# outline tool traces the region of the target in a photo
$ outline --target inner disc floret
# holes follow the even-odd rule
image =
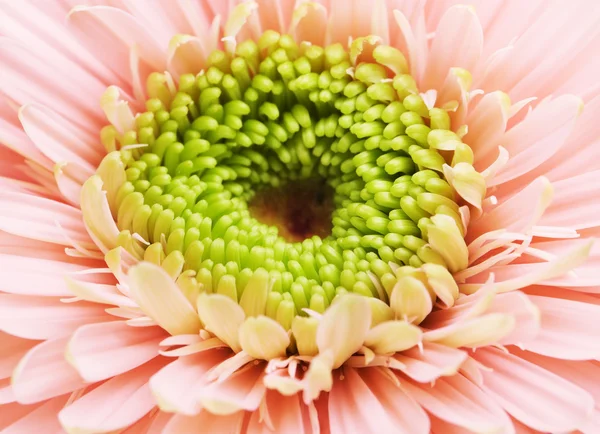
[[[97,171],[107,189],[110,210],[120,232],[118,242],[138,259],[161,265],[176,281],[193,304],[201,292],[223,294],[240,303],[249,281],[264,281],[268,288],[263,312],[289,331],[296,316],[307,316],[305,309],[323,313],[338,295],[349,292],[379,299],[391,305],[397,315],[417,323],[424,318],[411,316],[393,290],[399,286],[424,285],[432,299],[451,304],[458,293],[447,294],[428,279],[440,282],[468,265],[461,206],[466,205],[444,173],[459,167],[479,182],[470,149],[453,130],[447,110],[426,105],[407,69],[405,57],[395,48],[376,44],[369,54],[361,49],[366,40],[356,40],[349,51],[339,44],[322,47],[305,43],[297,44],[291,37],[268,31],[257,42],[247,41],[237,45],[235,56],[219,50],[211,53],[206,71],[180,76],[177,88],[169,74],[153,73],[148,79],[146,111],[137,115],[132,129],[120,132],[113,125],[103,128],[102,141],[110,152]],[[292,243],[279,236],[277,227],[258,222],[249,212],[248,203],[261,190],[309,179],[320,179],[333,190],[332,234],[324,238],[316,236]]]

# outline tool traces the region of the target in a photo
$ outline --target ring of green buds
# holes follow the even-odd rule
[[[369,55],[361,52],[366,40],[356,40],[348,51],[340,43],[324,47],[303,43],[298,45],[291,37],[268,31],[256,42],[248,41],[238,44],[233,54],[215,50],[209,57],[207,68],[199,73],[180,75],[177,86],[169,74],[154,73],[148,77],[146,111],[129,120],[121,113],[116,88],[109,88],[103,100],[105,111],[115,108],[114,122],[103,129],[101,139],[109,152],[94,175],[83,187],[82,199],[105,191],[110,214],[118,229],[111,237],[135,258],[162,266],[193,305],[207,294],[221,294],[243,307],[246,316],[265,315],[293,333],[291,351],[310,352],[311,315],[325,312],[339,294],[354,293],[388,304],[396,318],[419,324],[438,302],[451,306],[459,293],[451,274],[468,267],[468,254],[465,242],[464,207],[479,204],[486,191],[483,177],[473,169],[473,152],[451,128],[450,116],[444,108],[430,107],[419,92],[400,50],[377,44]],[[317,177],[333,188],[332,235],[289,242],[278,235],[278,228],[261,223],[250,214],[247,204],[260,190]],[[88,227],[99,226],[93,215],[83,212]],[[373,318],[377,316],[378,303],[374,304]]]

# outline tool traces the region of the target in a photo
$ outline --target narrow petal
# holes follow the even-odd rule
[[[114,322],[87,325],[78,329],[70,339],[65,357],[69,362],[87,382],[97,382],[121,374],[137,367],[158,356],[159,344],[166,336],[163,330],[158,327],[148,327],[140,329],[128,326],[125,321],[112,321]]]
[[[179,414],[174,415],[161,432],[164,434],[180,434],[190,432],[199,432],[203,431],[213,433],[236,433],[240,432],[243,424],[245,413],[241,411],[233,415],[221,416],[215,415],[206,410],[203,410],[195,416],[187,416]]]
[[[64,357],[64,352],[69,338],[65,337],[43,342],[32,349],[21,359],[13,374],[12,381],[12,388],[18,401],[24,404],[28,404],[43,401],[70,392],[85,386],[84,382],[75,369],[67,363]]]
[[[476,318],[457,322],[457,323],[424,333],[423,338],[425,341],[438,343],[455,348],[464,347],[475,348],[492,344],[497,342],[501,339],[510,334],[514,329],[516,321],[512,316],[500,313],[491,313]]]
[[[371,319],[371,310],[369,305],[364,297],[350,295],[342,297],[328,309],[321,320],[317,332],[317,345],[320,352],[324,352],[331,351],[333,355],[333,368],[339,367],[354,353],[362,346],[370,327]]]
[[[54,297],[37,297],[6,294],[0,294],[0,329],[10,334],[28,339],[54,339],[70,334],[80,326],[91,323],[108,321],[114,319],[103,311],[107,306],[94,303],[80,302],[67,304],[61,302],[60,298]]]
[[[172,335],[182,334],[197,333],[201,325],[196,312],[185,296],[167,273],[161,268],[153,264],[144,262],[132,267],[129,273],[131,295],[136,301],[142,310]]]
[[[239,339],[239,329],[245,318],[244,312],[240,306],[234,302],[229,297],[219,294],[215,294],[207,295],[204,293],[198,297],[197,307],[199,316],[206,329],[212,333],[228,345],[233,351],[238,352],[241,350]]]
[[[584,423],[594,408],[594,400],[587,392],[564,379],[549,372],[516,356],[494,349],[483,349],[473,354],[474,358],[494,371],[483,373],[484,378],[483,389],[505,408],[511,415],[528,426],[541,431],[550,432],[564,432],[574,430]]]
[[[119,234],[119,230],[114,221],[108,204],[106,192],[102,189],[103,183],[101,179],[98,175],[94,175],[85,182],[81,190],[81,197],[80,199],[82,216],[89,234],[104,253],[116,247],[117,247],[117,238]]]
[[[600,314],[600,306],[587,303],[548,297],[529,295],[530,299],[540,312],[541,320],[540,330],[535,339],[526,345],[527,350],[543,355],[560,359],[575,360],[600,359],[600,331],[596,325]]]
[[[42,433],[40,432],[57,433],[61,431],[61,427],[58,420],[57,415],[67,401],[69,394],[49,400],[37,407],[30,407],[27,412],[7,427],[1,427],[4,434]],[[9,410],[3,406],[3,413]],[[16,412],[20,411],[17,408]]]
[[[367,336],[364,344],[371,349],[377,354],[385,354],[399,352],[412,348],[420,342],[422,333],[419,328],[405,321],[388,321],[379,324],[370,330]]]
[[[272,428],[271,429],[263,419],[263,416],[260,411],[254,412],[251,417],[247,428],[249,433],[258,434],[269,434],[274,432],[284,434],[295,434],[300,432],[308,434],[316,434],[311,429],[310,425],[305,423],[305,419],[303,416],[303,405],[298,396],[281,396],[274,392],[268,392],[266,398],[266,403]]]
[[[391,380],[379,377],[384,375],[373,373],[362,378],[355,369],[345,368],[342,373],[336,373],[334,385],[329,396],[329,411],[330,429],[332,434],[341,434],[350,432],[371,433],[391,432],[408,433],[405,427],[397,424],[407,417],[406,412],[411,408],[418,408],[410,399],[403,394]],[[418,432],[428,431],[427,423],[423,421],[423,414],[417,410],[414,425]],[[395,413],[403,403],[408,403],[410,407],[402,409],[399,413]],[[374,380],[373,385],[370,380]]]
[[[438,88],[443,84],[441,81],[452,67],[459,67],[469,70],[473,70],[481,54],[483,43],[483,33],[478,19],[473,8],[466,6],[455,6],[448,9],[440,21],[436,30],[436,34],[431,47],[424,82],[425,88]]]
[[[467,359],[467,353],[447,346],[429,342],[424,342],[422,350],[418,348],[413,348],[393,357],[404,365],[400,370],[414,380],[421,383],[430,383],[443,376],[455,375],[458,371],[463,362]]]
[[[245,369],[238,371],[226,379],[212,383],[203,388],[200,393],[200,401],[202,406],[214,414],[219,415],[228,415],[233,414],[241,410],[252,411],[257,409],[264,396],[266,389],[263,383],[262,378],[264,374],[264,365],[260,364],[258,365],[250,365]]]
[[[126,428],[141,418],[156,406],[148,385],[148,378],[166,363],[162,360],[157,360],[148,363],[128,373],[112,378],[63,409],[59,412],[59,419],[66,432],[70,434],[81,434],[106,433]],[[103,405],[98,405],[99,401]]]
[[[285,330],[277,321],[265,316],[247,318],[241,326],[239,330],[239,340],[242,350],[256,359],[269,360],[275,358],[286,356],[286,349],[290,343],[290,339],[288,334]]]
[[[164,411],[188,415],[195,415],[201,411],[200,396],[201,391],[209,381],[207,375],[209,371],[228,357],[228,352],[212,350],[179,358],[163,368],[150,378],[150,387],[159,407]]]
[[[401,387],[426,410],[441,419],[452,424],[457,425],[477,433],[502,432],[506,431],[510,432],[511,422],[508,416],[496,402],[488,397],[484,392],[461,375],[459,374],[453,376],[439,378],[433,387],[427,384],[420,384],[407,381],[401,383]]]

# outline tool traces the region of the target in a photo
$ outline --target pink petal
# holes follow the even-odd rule
[[[58,412],[61,410],[67,401],[68,395],[54,398],[37,407],[30,408],[28,412],[16,420],[2,431],[3,434],[45,433],[52,434],[58,434],[63,432],[57,417]],[[2,413],[9,410],[2,407]],[[0,428],[2,428],[1,423]]]
[[[56,163],[63,162],[75,163],[84,170],[88,177],[90,177],[105,151],[101,149],[97,139],[81,131],[49,108],[40,104],[29,104],[22,107],[19,111],[19,118],[25,131],[38,148],[49,158]]]
[[[105,6],[97,6],[87,7],[77,7],[69,14],[69,18],[72,23],[77,26],[83,26],[86,21],[89,23],[90,17],[95,25],[100,24],[104,28],[104,32],[108,32],[116,35],[118,40],[127,47],[137,45],[140,51],[141,57],[151,65],[155,70],[164,71],[165,67],[165,52],[168,46],[163,42],[162,44],[157,40],[156,35],[147,28],[144,28],[138,20],[130,14],[122,10],[113,7]]]
[[[544,178],[538,178],[518,192],[504,200],[491,210],[487,212],[479,219],[471,223],[469,230],[468,240],[475,240],[479,235],[496,230],[501,229],[511,232],[527,233],[539,220],[551,201],[552,197],[552,187],[548,180]]]
[[[571,95],[564,95],[541,103],[521,122],[507,132],[502,141],[502,145],[506,148],[511,157],[508,162],[496,176],[489,182],[488,186],[500,185],[516,179],[526,174],[553,156],[565,142],[574,127],[576,119],[581,112],[583,107],[581,99]]]
[[[300,432],[309,434],[313,433],[310,426],[305,424],[305,420],[303,416],[303,409],[304,405],[298,395],[290,396],[283,396],[275,392],[268,392],[266,398],[266,407],[269,414],[272,429],[268,427],[263,419],[260,411],[256,411],[252,413],[247,429],[247,433],[258,434],[270,434],[274,432],[284,434],[295,434]]]
[[[385,407],[373,390],[369,388],[370,382],[366,382],[353,368],[346,368],[334,374],[334,384],[329,396],[329,414],[331,434],[341,434],[351,432],[369,433],[388,432],[400,432],[396,423],[405,417],[401,415],[396,420],[388,410],[395,410],[399,407]],[[403,397],[402,392],[390,393],[382,397],[385,404],[390,404],[390,395]],[[388,380],[387,388],[396,388],[392,381]],[[428,426],[417,424],[420,429]]]
[[[86,269],[86,267],[71,263],[65,262],[33,258],[29,257],[0,254],[0,263],[2,263],[2,268],[0,271],[0,290],[9,293],[27,295],[62,296],[68,296],[72,295],[65,282],[65,275]]]
[[[224,416],[214,415],[204,409],[195,416],[188,416],[177,414],[173,416],[163,429],[162,434],[177,434],[199,432],[203,431],[209,433],[236,433],[241,432],[242,425],[245,413],[240,411],[232,415]]]
[[[59,420],[68,432],[82,432],[105,433],[123,429],[134,423],[148,413],[155,405],[148,383],[148,378],[165,364],[165,360],[156,359],[128,373],[112,378],[63,409],[59,414]]]
[[[23,405],[16,402],[12,402],[1,406],[0,417],[0,430],[3,430],[26,416],[34,411],[44,403],[40,403],[31,405]]]
[[[228,352],[216,350],[217,351],[207,351],[182,357],[166,366],[151,377],[150,387],[161,410],[188,415],[196,415],[201,409],[199,396],[209,380],[207,374],[211,369],[222,362],[229,356]]]
[[[600,208],[597,201],[589,200],[592,198],[600,197],[600,185],[597,180],[600,179],[600,170],[585,173],[554,183],[555,197],[551,205],[540,221],[540,225],[549,226],[565,226],[576,230],[588,228],[596,226],[600,226]]]
[[[314,28],[325,28],[327,20],[327,9],[322,5],[316,2],[312,3],[307,2],[299,5],[295,13],[291,26],[291,34],[294,34],[297,40],[306,41],[320,45],[324,45],[325,34],[322,32],[314,32]]]
[[[84,386],[84,382],[74,369],[65,360],[64,354],[68,338],[64,337],[41,343],[28,352],[19,363],[13,374],[12,385],[15,396],[19,402],[26,404],[38,402],[71,392]]]
[[[485,391],[497,401],[514,417],[528,426],[541,431],[558,432],[563,432],[577,429],[587,418],[591,413],[594,407],[594,400],[587,392],[564,379],[549,372],[516,356],[498,350],[485,348],[473,354],[474,358],[493,370],[489,372],[483,372],[484,381],[482,386]]]
[[[387,375],[384,370],[376,369],[362,369],[358,370],[359,374],[381,404],[390,420],[395,426],[399,433],[404,432],[408,434],[427,433],[429,430],[429,417],[421,407],[408,395],[394,383],[388,371]]]
[[[257,365],[250,365],[245,368],[238,371],[222,381],[217,381],[210,384],[200,390],[200,400],[202,406],[214,414],[223,415],[233,414],[240,410],[253,411],[257,409],[265,394],[266,390],[262,379],[265,367],[262,363]]]
[[[427,383],[432,382],[440,377],[456,374],[461,365],[467,358],[467,353],[463,351],[445,346],[429,342],[423,342],[422,349],[414,348],[395,355],[394,358],[398,361],[404,364],[404,368],[400,368],[401,371],[415,381],[422,383]]]
[[[2,348],[2,352],[0,354],[0,378],[10,377],[15,367],[21,358],[34,346],[39,342],[25,339],[1,332],[0,333],[0,348]]]
[[[401,383],[402,388],[426,410],[441,419],[449,423],[460,426],[475,432],[498,432],[507,429],[512,425],[507,415],[497,403],[459,373],[453,376],[439,378],[433,386],[405,381]]]
[[[91,241],[84,227],[80,211],[68,205],[44,198],[18,193],[0,193],[0,229],[15,235],[37,240],[68,246],[75,242],[84,247],[92,250],[96,247]]]
[[[477,62],[481,53],[483,42],[483,33],[477,16],[472,8],[467,6],[454,6],[447,10],[438,25],[430,52],[423,85],[425,89],[434,88],[439,89],[451,68],[456,67],[472,70]]]
[[[577,360],[596,359],[600,358],[600,331],[597,326],[600,310],[600,306],[581,302],[548,297],[530,295],[529,298],[541,312],[541,329],[535,339],[526,345],[526,349],[533,352],[551,357],[568,360]]]
[[[10,334],[28,339],[53,339],[70,334],[80,326],[91,323],[109,321],[114,318],[104,312],[105,306],[93,303],[81,302],[66,304],[61,302],[59,298],[53,297],[36,297],[8,294],[0,294],[0,329]]]
[[[78,329],[70,339],[66,356],[71,364],[87,382],[97,382],[131,370],[145,363],[159,355],[159,343],[168,335],[158,327],[133,328],[127,325],[125,321],[114,321],[112,322],[86,325]]]

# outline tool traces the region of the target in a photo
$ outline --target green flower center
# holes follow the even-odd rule
[[[435,216],[446,216],[463,238],[464,231],[456,193],[444,176],[443,165],[472,164],[472,152],[451,129],[450,117],[444,108],[429,108],[419,94],[414,79],[406,73],[406,60],[396,48],[378,45],[368,54],[361,54],[364,41],[356,41],[349,53],[339,43],[324,48],[304,43],[299,45],[290,37],[267,31],[257,43],[249,40],[238,45],[234,56],[218,50],[212,53],[206,71],[180,76],[177,89],[165,74],[152,74],[148,81],[147,111],[136,116],[135,130],[119,133],[112,125],[102,130],[104,144],[120,150],[120,157],[126,167],[126,177],[110,206],[124,244],[142,259],[158,263],[176,277],[183,291],[193,295],[199,292],[220,293],[239,301],[249,280],[257,274],[271,282],[265,313],[289,329],[295,315],[305,316],[304,307],[323,313],[337,294],[351,292],[387,301],[399,276],[431,262],[456,272],[439,242],[433,242],[430,235],[441,228]],[[149,244],[130,241],[134,232]]]

